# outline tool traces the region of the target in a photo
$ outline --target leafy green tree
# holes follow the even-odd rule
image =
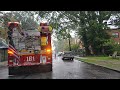
[[[92,47],[92,51],[97,55],[102,53],[101,49],[102,50],[104,42],[106,42],[109,37],[106,32],[107,28],[107,24],[103,23],[104,20],[108,20],[109,19],[112,14],[113,16],[113,12],[110,11],[14,11],[13,13],[12,11],[12,16],[14,16],[16,20],[20,21],[22,23],[22,27],[26,29],[29,28],[36,27],[37,25],[36,21],[33,19],[35,18],[34,15],[39,14],[41,20],[43,19],[47,19],[48,23],[50,23],[54,29],[58,39],[67,39],[69,34],[72,30],[75,30],[77,34],[84,44],[87,56],[88,54],[89,56],[90,52],[89,48],[90,46]],[[116,15],[116,12],[114,12],[115,13]],[[6,19],[5,21],[7,21]]]
[[[48,12],[50,16],[51,14],[51,19],[49,16],[49,21],[52,22],[53,25],[56,30],[56,35],[62,39],[63,37],[67,36],[66,31],[67,29],[72,30],[76,30],[76,32],[80,38],[83,42],[85,47],[86,53],[88,56],[90,53],[89,47],[91,46],[92,47],[92,51],[93,51],[95,55],[100,54],[103,52],[101,51],[104,43],[104,41],[105,43],[108,38],[109,40],[109,36],[106,32],[107,28],[107,24],[103,23],[104,20],[108,20],[109,19],[111,15],[111,11],[62,11],[54,12],[56,11],[51,12],[48,11],[41,14],[44,16],[45,15],[48,19],[47,14],[48,16]]]
[[[79,44],[72,44],[71,47],[71,49],[75,51],[79,49],[80,48]]]
[[[24,29],[32,29],[37,28],[39,24],[38,24],[35,16],[35,12],[31,11],[13,11],[12,14],[15,19],[19,22],[21,22],[23,30]]]

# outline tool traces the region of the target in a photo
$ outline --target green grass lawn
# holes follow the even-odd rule
[[[120,71],[120,60],[118,59],[114,59],[110,57],[98,56],[100,57],[95,56],[91,57],[93,56],[88,56],[90,57],[81,58],[78,60],[85,62],[90,63],[101,66],[105,67],[116,70]]]

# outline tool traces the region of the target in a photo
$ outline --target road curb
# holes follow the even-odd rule
[[[106,68],[110,70],[115,71],[120,73],[120,71],[118,70],[113,69],[103,66],[98,65],[91,63],[79,60],[80,61],[84,63],[85,63],[97,66],[104,68]],[[75,59],[79,59],[81,58],[77,58]]]

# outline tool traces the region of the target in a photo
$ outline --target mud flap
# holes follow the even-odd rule
[[[49,64],[45,65],[40,65],[26,66],[13,67],[9,67],[8,70],[8,74],[11,75],[17,75],[28,74],[39,73],[48,72],[52,71],[52,64]]]

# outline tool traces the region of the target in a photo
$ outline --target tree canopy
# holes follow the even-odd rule
[[[84,45],[85,48],[87,53],[85,54],[90,54],[89,46],[90,48],[91,46],[91,50],[95,53],[93,54],[98,54],[102,53],[102,49],[103,45],[107,40],[108,39],[110,38],[108,34],[107,35],[106,31],[108,28],[106,23],[103,23],[104,20],[108,20],[113,13],[115,13],[116,12],[106,11],[40,11],[39,14],[42,18],[43,17],[49,21],[56,30],[55,32],[58,37],[59,38],[63,39],[66,35],[66,38],[68,38],[67,36],[68,32],[72,31],[70,30],[75,30],[80,39],[83,41]]]
[[[102,49],[104,45],[104,43],[106,43],[110,37],[106,32],[109,28],[107,27],[107,23],[104,23],[104,21],[110,19],[111,16],[115,16],[117,18],[113,20],[111,20],[112,25],[113,24],[118,25],[120,24],[120,12],[118,11],[12,11],[9,13],[5,14],[3,18],[5,26],[8,21],[11,21],[11,17],[18,21],[22,23],[22,27],[25,29],[32,28],[36,28],[39,24],[39,20],[46,19],[47,21],[53,28],[57,38],[58,38],[58,40],[66,39],[71,37],[70,34],[71,31],[75,31],[76,35],[80,37],[78,38],[83,42],[86,52],[87,55],[91,54],[90,51],[93,51],[95,55],[103,53],[102,52]],[[34,16],[37,15],[37,17]],[[3,20],[1,19],[0,19],[1,21]],[[91,46],[91,50],[90,48]]]

